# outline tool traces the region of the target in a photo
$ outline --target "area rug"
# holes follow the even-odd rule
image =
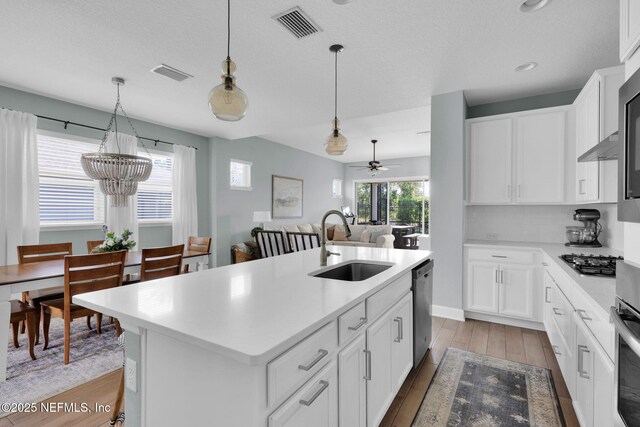
[[[32,360],[28,354],[26,333],[19,335],[19,348],[14,348],[11,333],[9,335],[7,381],[0,383],[0,403],[36,403],[120,368],[123,362],[123,354],[115,336],[115,325],[107,322],[107,317],[103,318],[102,334],[98,335],[95,329],[95,316],[92,320],[93,330],[88,329],[84,318],[71,322],[70,365],[64,365],[64,322],[56,317],[51,319],[48,350],[42,351],[43,338],[40,336],[40,344],[35,347],[36,361]],[[9,414],[0,411],[0,418]]]
[[[562,413],[551,375],[549,370],[529,365],[504,360],[450,348],[446,353],[438,368],[414,421],[411,427],[512,427],[516,426],[549,427],[564,426]]]

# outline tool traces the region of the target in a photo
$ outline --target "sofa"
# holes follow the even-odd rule
[[[326,224],[326,236],[328,245],[345,246],[377,247],[382,248],[393,248],[393,242],[395,238],[392,233],[392,227],[388,225],[350,225],[351,237],[345,237],[344,227],[340,224]],[[294,224],[290,225],[266,227],[264,229],[282,231],[285,236],[285,245],[289,251],[289,243],[286,238],[286,232],[301,232],[316,233],[321,236],[321,224]]]

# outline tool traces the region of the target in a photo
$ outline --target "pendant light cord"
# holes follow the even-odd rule
[[[228,30],[227,49],[227,58],[229,61],[230,57],[230,0],[228,0]]]
[[[338,82],[338,51],[336,51],[335,54],[335,80],[334,101],[334,111],[335,115],[334,120],[338,121],[337,120],[337,110]],[[335,122],[334,127],[337,128],[337,122]]]

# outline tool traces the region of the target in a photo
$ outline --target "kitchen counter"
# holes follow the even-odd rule
[[[310,250],[172,277],[139,284],[74,296],[73,302],[119,319],[125,327],[153,331],[231,358],[248,365],[264,364],[309,334],[431,257],[431,251],[394,250],[363,247],[340,247],[341,256],[330,256],[327,267],[353,260],[362,260],[395,264],[390,268],[367,280],[356,282],[349,282],[312,277],[308,274],[319,270],[319,249]]]
[[[552,261],[572,280],[603,310],[601,313],[608,318],[609,314],[609,308],[615,305],[615,288],[616,282],[614,278],[609,278],[586,276],[581,275],[560,258],[560,255],[572,253],[584,253],[598,255],[622,256],[622,252],[607,247],[595,248],[584,248],[568,247],[563,244],[524,242],[499,241],[469,240],[465,242],[465,246],[496,246],[539,250],[547,254]]]

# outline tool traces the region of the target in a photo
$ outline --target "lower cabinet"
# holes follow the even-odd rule
[[[574,399],[574,408],[579,421],[582,427],[611,427],[613,423],[614,403],[613,399],[614,385],[614,369],[613,364],[608,358],[590,333],[583,321],[576,314],[575,318],[576,342],[575,352],[576,364],[576,383]]]
[[[327,366],[320,371],[269,417],[269,427],[335,427],[338,422],[338,377],[335,361],[331,361]]]
[[[530,266],[510,265],[500,265],[500,296],[499,313],[503,315],[527,318],[533,318],[533,307],[534,287],[533,274],[534,268]]]
[[[339,386],[339,426],[352,427],[366,427],[366,414],[367,410],[366,401],[367,361],[368,361],[365,335],[362,334],[343,350],[338,354]]]

